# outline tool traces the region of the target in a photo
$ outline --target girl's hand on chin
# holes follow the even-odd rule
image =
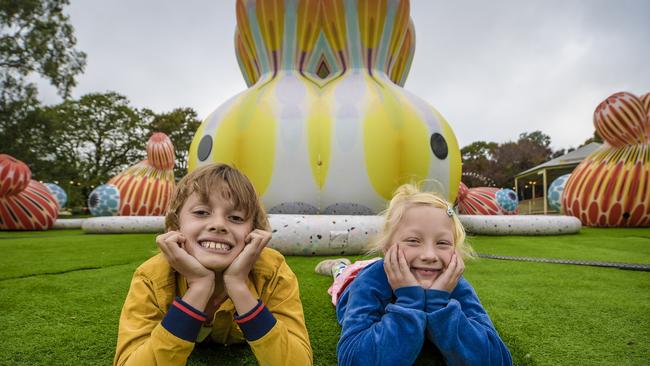
[[[464,271],[464,262],[461,256],[458,251],[454,251],[454,252],[448,266],[443,271],[438,278],[436,278],[430,288],[433,289],[444,291],[451,293],[453,291],[457,284]]]
[[[193,256],[188,251],[187,240],[183,234],[177,231],[170,231],[156,237],[156,242],[167,260],[174,269],[186,278],[190,287],[196,282],[214,283],[215,273],[209,269],[205,267]]]
[[[223,277],[226,288],[238,285],[246,284],[250,272],[254,264],[257,260],[261,252],[267,245],[271,238],[271,233],[260,229],[254,229],[245,239],[246,244],[244,248],[223,273]]]
[[[387,251],[384,258],[384,269],[387,275],[389,283],[393,291],[401,287],[414,286],[419,286],[418,282],[410,270],[409,266],[401,249],[398,244],[393,244]]]

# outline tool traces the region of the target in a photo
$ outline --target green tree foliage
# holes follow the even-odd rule
[[[59,175],[56,169],[70,170],[69,167],[52,164],[55,154],[51,151],[52,137],[56,135],[56,127],[51,120],[45,117],[38,101],[37,90],[34,84],[26,81],[30,75],[39,75],[50,82],[63,97],[68,97],[75,84],[75,78],[83,71],[85,64],[85,54],[74,49],[76,42],[74,31],[67,16],[63,14],[63,7],[68,4],[68,0],[0,0],[0,152],[9,154],[27,163],[36,179],[46,171]]]
[[[493,158],[494,152],[498,145],[494,142],[477,141],[466,146],[461,149],[461,155],[463,163],[463,176],[462,181],[470,187],[489,186],[494,183],[491,177],[487,173],[492,172],[495,168],[495,162]]]
[[[461,149],[463,164],[463,182],[470,187],[485,186],[487,182],[493,182],[496,187],[512,187],[514,175],[531,168],[550,159],[553,153],[549,147],[551,142],[550,137],[540,131],[536,131],[529,133],[521,133],[517,142],[508,142],[500,144],[482,141],[475,142]],[[472,175],[466,174],[472,172]]]
[[[56,158],[61,163],[75,167],[78,174],[77,178],[82,180],[88,184],[95,185],[105,182],[113,176],[128,166],[142,159],[145,155],[146,133],[146,115],[142,112],[131,107],[126,97],[113,92],[103,93],[96,93],[84,95],[78,100],[69,100],[44,111],[54,122],[59,133],[52,137]]]
[[[34,72],[46,79],[55,87],[62,96],[68,97],[75,84],[75,77],[83,71],[85,64],[85,54],[74,49],[76,42],[73,28],[63,10],[64,6],[69,4],[69,0],[0,0],[0,81],[4,91],[10,90],[17,85],[26,85],[25,77]]]
[[[175,175],[178,179],[187,174],[189,148],[195,133],[200,125],[201,121],[197,119],[197,114],[192,108],[177,108],[170,112],[154,115],[152,121],[148,127],[150,132],[163,132],[169,136],[175,148],[176,164],[174,169]]]
[[[99,94],[90,94],[83,96],[78,100],[68,100],[55,106],[35,109],[21,123],[21,134],[26,136],[23,141],[31,138],[32,142],[24,145],[22,150],[12,155],[25,162],[31,169],[33,178],[47,182],[58,182],[69,195],[69,207],[85,206],[85,201],[92,188],[105,182],[120,171],[144,158],[148,120],[146,114],[130,106],[128,101],[125,97],[113,92]]]

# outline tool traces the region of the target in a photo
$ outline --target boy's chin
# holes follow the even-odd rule
[[[221,272],[225,271],[232,262],[232,260],[225,258],[197,258],[200,264],[204,266],[204,267],[217,273],[221,273]]]

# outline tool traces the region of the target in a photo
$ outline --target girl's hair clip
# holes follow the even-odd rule
[[[448,206],[446,211],[448,216],[451,217],[454,215],[454,211],[453,208]]]

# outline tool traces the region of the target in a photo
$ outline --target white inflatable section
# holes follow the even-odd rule
[[[523,235],[532,236],[573,234],[579,232],[582,226],[581,222],[578,218],[571,216],[525,215],[459,215],[460,219],[467,232],[472,234],[487,235]]]
[[[367,216],[335,215],[277,215],[269,215],[273,236],[269,246],[286,255],[353,255],[362,254],[366,249],[368,244],[379,230],[382,221],[380,217],[372,215]],[[580,220],[572,216],[510,215],[481,216],[477,215],[459,215],[460,219],[469,233],[483,235],[557,235],[578,233],[581,227]],[[87,233],[162,233],[164,229],[164,216],[113,216],[89,218],[83,221],[82,230]]]
[[[106,216],[102,217],[96,217],[85,219],[82,225],[82,230],[86,233],[98,233],[102,234],[113,233],[162,233],[164,230],[164,216]]]
[[[83,222],[87,219],[64,219],[58,218],[55,222],[52,228],[55,229],[81,229]]]
[[[272,240],[268,245],[286,255],[354,255],[361,254],[365,251],[370,240],[377,234],[382,222],[382,218],[375,215],[360,216],[344,215],[270,215],[269,218],[272,229]]]

